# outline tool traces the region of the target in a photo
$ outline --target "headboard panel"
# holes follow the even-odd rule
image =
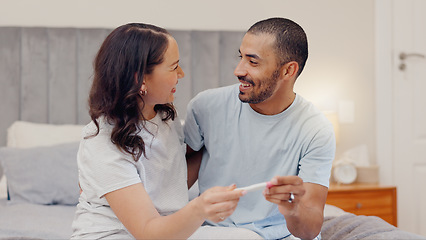
[[[0,111],[1,115],[0,128],[0,146],[4,146],[6,142],[6,130],[15,120],[57,124],[86,124],[90,120],[87,109],[87,98],[90,87],[93,68],[92,61],[102,42],[112,29],[49,28],[7,27],[0,27]],[[195,94],[206,89],[237,83],[233,71],[238,61],[238,50],[244,32],[211,31],[188,31],[170,30],[172,34],[178,42],[180,51],[181,64],[186,76],[179,82],[175,96],[175,104],[182,119],[186,114],[186,105]]]

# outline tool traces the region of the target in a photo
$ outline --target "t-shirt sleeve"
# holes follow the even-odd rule
[[[79,166],[79,170],[86,180],[85,183],[89,184],[95,195],[100,198],[107,193],[141,182],[135,163],[136,163],[131,156],[120,151],[111,141],[106,133],[99,133],[98,135],[92,138],[88,138],[82,145],[79,152],[80,157]]]
[[[197,151],[202,148],[204,144],[204,140],[203,133],[200,127],[200,121],[203,119],[200,119],[203,115],[199,112],[203,109],[197,107],[203,99],[198,95],[190,101],[187,108],[187,114],[184,126],[185,143],[194,150]]]
[[[305,182],[309,182],[319,184],[328,187],[330,177],[332,162],[334,158],[335,154],[335,136],[331,124],[328,124],[327,126],[320,129],[317,132],[309,143],[302,156],[299,163],[299,175]]]

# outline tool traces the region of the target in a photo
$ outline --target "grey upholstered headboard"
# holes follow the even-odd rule
[[[0,27],[0,146],[4,146],[6,142],[6,130],[15,120],[20,120],[43,123],[62,124],[85,124],[89,122],[89,117],[87,111],[87,97],[91,82],[93,59],[100,45],[111,29],[48,28],[8,27]],[[232,74],[238,60],[238,48],[245,32],[206,31],[181,31],[171,30],[171,34],[175,37],[179,45],[181,62],[182,67],[185,72],[185,78],[179,81],[175,101],[180,117],[184,118],[186,114],[186,105],[195,94],[206,89],[237,83],[236,79]]]

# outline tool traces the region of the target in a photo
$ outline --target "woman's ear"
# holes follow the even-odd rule
[[[144,96],[147,94],[147,88],[145,80],[142,82],[142,84],[140,89],[140,93],[143,97]]]
[[[146,80],[145,81],[145,77],[144,75],[142,84],[140,90],[141,91],[139,91],[142,96],[146,95],[147,91]],[[138,79],[138,75],[136,72],[134,78],[135,78],[135,82],[137,85]]]
[[[146,82],[144,79],[141,86],[141,90],[147,90],[147,87]]]

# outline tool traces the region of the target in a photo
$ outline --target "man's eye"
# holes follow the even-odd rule
[[[253,64],[258,64],[256,61],[250,60],[250,63]]]
[[[239,55],[238,58],[241,59],[242,59],[242,55]]]

